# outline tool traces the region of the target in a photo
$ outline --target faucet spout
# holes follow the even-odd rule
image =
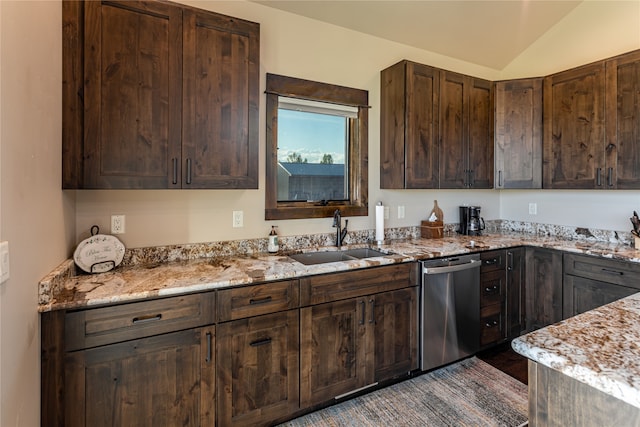
[[[339,249],[341,247],[343,240],[347,233],[347,228],[348,220],[345,221],[345,226],[342,230],[342,222],[340,210],[336,209],[334,216],[333,227],[336,228],[336,240],[335,244]]]

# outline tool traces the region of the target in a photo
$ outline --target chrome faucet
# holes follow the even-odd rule
[[[345,220],[345,225],[342,229],[342,220],[340,210],[336,208],[334,215],[333,227],[337,228],[336,237],[336,247],[340,248],[344,239],[348,232],[347,228],[348,224],[348,220]]]

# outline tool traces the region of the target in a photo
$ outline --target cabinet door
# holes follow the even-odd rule
[[[213,359],[214,329],[210,327],[167,334],[74,352],[67,354],[65,371],[66,426],[150,426],[213,426],[215,422],[215,397],[214,392],[215,364]]]
[[[442,70],[440,78],[440,100],[439,109],[440,153],[439,174],[440,188],[446,189],[461,188],[468,188],[468,133],[469,129],[468,110],[468,84],[466,84],[466,76]]]
[[[505,330],[508,338],[513,338],[518,336],[526,329],[525,318],[525,297],[526,293],[525,268],[525,248],[513,248],[507,250],[506,299],[505,312],[506,325]]]
[[[368,322],[375,327],[374,339],[375,343],[375,381],[380,381],[404,375],[413,370],[418,368],[418,320],[417,287],[413,287],[396,291],[379,294],[368,299],[370,310],[367,314]]]
[[[182,142],[183,146],[184,188],[258,188],[258,122],[259,86],[259,25],[231,17],[188,9],[184,11],[184,90]]]
[[[429,189],[438,188],[438,119],[439,71],[431,67],[412,63],[408,63],[406,81],[406,128],[405,155],[406,159],[405,172],[405,188],[412,189]]]
[[[225,323],[218,325],[217,353],[218,375],[217,381],[218,409],[218,424],[226,426],[267,424],[296,411],[299,407],[298,390],[299,384],[298,333],[298,310],[290,310],[285,312],[254,317]]]
[[[167,188],[180,186],[171,179],[180,174],[179,165],[174,161],[180,157],[182,82],[182,9],[168,3],[127,1],[119,2],[85,1],[84,42],[84,144],[83,163],[84,184],[79,188]]]
[[[497,82],[495,90],[495,188],[528,188],[537,189],[542,188],[542,78],[527,79]]]
[[[306,307],[300,310],[300,355],[301,359],[300,384],[300,395],[301,407],[308,407],[315,404],[330,401],[336,397],[373,383],[373,371],[367,368],[367,354],[372,355],[373,351],[367,347],[373,344],[372,336],[373,329],[366,326],[366,312],[367,298],[363,297]]]
[[[381,153],[380,182],[381,188],[390,189],[416,188],[417,189],[438,188],[438,125],[439,69],[408,61],[402,61],[381,72]]]
[[[493,95],[493,82],[475,78],[469,78],[469,93],[468,106],[469,110],[468,141],[468,151],[467,155],[468,163],[468,174],[467,187],[481,189],[493,188],[494,164],[494,144]]]
[[[537,248],[526,248],[526,255],[526,317],[527,331],[531,331],[557,322],[562,320],[562,273],[562,252]]]
[[[605,84],[604,61],[575,69],[549,76],[544,78],[544,107],[543,111],[544,139],[543,184],[544,188],[572,189],[582,189],[605,188],[604,127],[604,94]]]
[[[586,278],[568,275],[565,274],[563,284],[563,317],[568,318],[601,306],[638,292],[638,289],[621,286],[610,283],[598,281]]]
[[[606,155],[607,159],[606,180],[606,186],[610,188],[627,189],[640,189],[640,51],[636,51],[629,54],[622,55],[606,62]]]

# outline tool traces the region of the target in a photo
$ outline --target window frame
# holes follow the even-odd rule
[[[368,109],[368,91],[268,73],[266,79],[266,171],[265,220],[319,218],[332,217],[336,209],[340,209],[342,216],[368,216]],[[279,96],[358,107],[357,119],[351,119],[348,154],[349,182],[349,199],[344,201],[309,202],[303,201],[277,201],[277,170],[278,166],[277,151],[278,100]]]

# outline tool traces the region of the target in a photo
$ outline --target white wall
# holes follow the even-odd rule
[[[74,203],[71,195],[63,195],[61,189],[61,7],[59,1],[24,2],[2,0],[0,4],[0,62],[2,66],[0,78],[0,193],[2,197],[0,208],[0,240],[9,240],[11,278],[0,286],[0,405],[2,409],[0,425],[5,427],[39,426],[40,360],[39,316],[37,312],[37,282],[69,255],[74,239]]]

